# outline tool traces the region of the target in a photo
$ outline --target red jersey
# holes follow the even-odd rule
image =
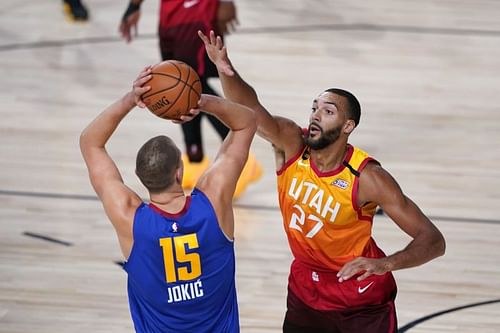
[[[204,45],[197,33],[199,29],[208,36],[210,30],[216,30],[216,20],[218,0],[162,0],[160,6],[159,31],[160,45],[163,60],[172,59],[183,61],[188,64],[196,70],[200,76],[206,74],[207,67],[211,63],[206,59]],[[210,67],[210,76],[215,76],[217,71]]]

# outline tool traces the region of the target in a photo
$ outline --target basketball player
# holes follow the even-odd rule
[[[198,105],[201,110],[219,118],[231,129],[222,144],[214,162],[200,178],[191,195],[186,197],[181,186],[183,167],[180,151],[171,139],[163,135],[152,138],[144,144],[137,154],[136,174],[149,192],[149,204],[143,202],[139,196],[123,183],[119,170],[107,152],[105,145],[122,120],[135,106],[145,107],[139,97],[151,88],[146,84],[151,77],[151,67],[146,67],[134,82],[132,91],[107,108],[85,128],[80,137],[80,148],[88,169],[91,183],[102,202],[106,213],[115,229],[123,255],[127,259],[124,268],[128,275],[128,293],[131,315],[137,332],[239,332],[238,313],[235,285],[235,260],[233,244],[234,217],[232,207],[233,192],[248,155],[249,148],[256,130],[255,113],[250,109],[215,96],[202,95]],[[183,120],[192,119],[200,110],[192,110],[191,116],[183,116]]]
[[[232,1],[222,0],[162,0],[160,8],[159,31],[159,41],[162,60],[179,60],[188,64],[198,72],[202,86],[202,94],[218,95],[208,83],[209,77],[217,77],[217,70],[207,57],[203,44],[197,35],[197,31],[201,30],[207,33],[211,30],[216,30],[220,35],[233,31],[237,21],[236,14],[236,9]],[[209,161],[204,154],[201,130],[201,123],[201,115],[189,122],[182,124],[182,128],[187,155],[183,155],[185,170],[183,182],[184,188],[192,188],[201,174],[209,166]],[[123,16],[119,29],[123,38],[129,43],[133,38],[132,30],[137,31],[137,27],[140,16],[140,7],[142,0],[132,0]],[[248,164],[244,170],[235,192],[235,197],[240,196],[247,186],[261,177],[262,169],[252,154],[250,154]],[[217,118],[207,114],[207,118],[222,140],[226,137],[228,130]]]
[[[285,230],[294,259],[291,265],[288,288],[287,309],[283,327],[284,332],[354,332],[358,333],[397,332],[395,305],[396,285],[391,271],[418,266],[445,253],[445,242],[441,233],[412,200],[403,193],[395,179],[374,159],[360,149],[348,143],[348,138],[360,121],[360,106],[356,97],[346,90],[335,88],[325,90],[313,100],[308,127],[305,131],[290,119],[272,115],[261,105],[253,88],[244,81],[233,68],[221,39],[211,32],[209,38],[199,31],[211,60],[216,64],[219,71],[225,96],[233,101],[251,107],[257,114],[258,134],[271,143],[275,153],[279,200]],[[373,218],[378,205],[413,240],[403,249],[387,257],[371,237]]]

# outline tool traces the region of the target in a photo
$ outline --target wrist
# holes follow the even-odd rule
[[[121,100],[124,108],[128,110],[127,112],[128,112],[134,108],[136,106],[135,95],[133,91],[129,91],[131,92],[128,92],[123,96]]]
[[[140,10],[140,5],[141,7],[142,0],[131,0],[122,18],[122,21],[124,21],[131,15],[136,12]]]

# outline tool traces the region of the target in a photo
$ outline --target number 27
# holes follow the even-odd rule
[[[302,227],[305,223],[305,213],[299,205],[295,204],[294,207],[300,212],[300,216],[293,212],[290,222],[289,227],[293,229],[303,232]],[[320,230],[324,225],[322,221],[316,216],[310,213],[307,218],[312,221],[316,222],[316,224],[306,235],[307,238],[311,238],[315,236]]]

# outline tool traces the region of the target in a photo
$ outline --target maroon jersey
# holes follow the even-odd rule
[[[216,17],[218,4],[218,0],[162,0],[160,6],[159,34],[160,40],[160,46],[163,60],[172,59],[183,61],[188,64],[196,70],[200,76],[217,76],[217,72],[214,65],[208,60],[203,43],[196,32],[200,30],[208,36],[210,30],[216,30]]]

